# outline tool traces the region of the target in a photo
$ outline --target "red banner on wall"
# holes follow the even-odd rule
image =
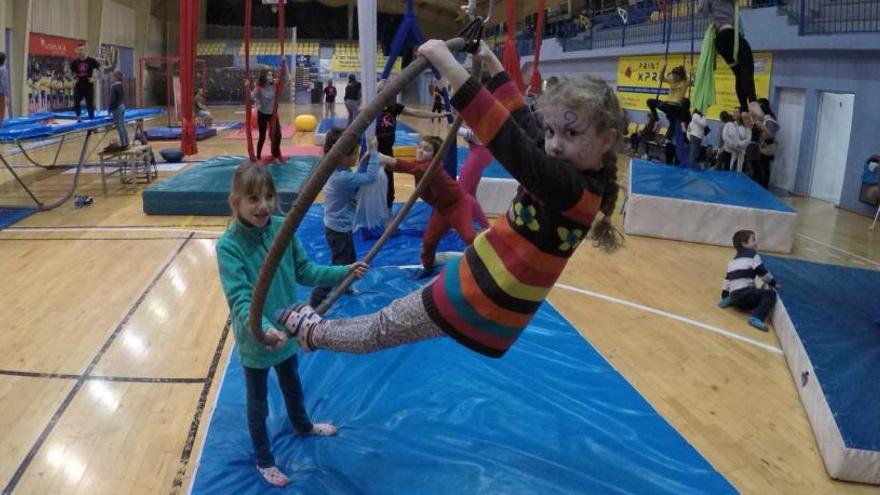
[[[84,42],[83,41],[74,39],[35,33],[30,33],[28,54],[61,57],[72,58],[76,57],[75,48]]]

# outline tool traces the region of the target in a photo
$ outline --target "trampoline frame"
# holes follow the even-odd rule
[[[58,199],[50,203],[42,202],[9,163],[3,151],[0,151],[0,160],[16,181],[27,193],[36,205],[38,211],[48,211],[54,209],[68,201],[73,195],[77,188],[81,171],[85,166],[91,166],[105,168],[99,163],[86,163],[86,158],[95,152],[109,132],[115,131],[115,125],[111,122],[103,122],[90,127],[77,129],[50,136],[40,136],[29,138],[17,138],[13,141],[7,141],[14,144],[25,158],[34,166],[47,170],[75,169],[74,177],[68,190]],[[25,147],[25,142],[51,138],[60,137],[53,161],[48,165],[38,162],[29,155]],[[67,138],[85,133],[78,161],[75,165],[58,165],[57,161],[60,154],[60,150]],[[148,119],[142,116],[137,118],[129,119],[125,122],[135,122],[135,136],[139,132],[144,133],[143,122]],[[32,206],[14,204],[10,205],[0,204],[0,208],[13,209],[31,209]],[[90,151],[88,147],[92,136],[98,132],[103,133],[100,139]]]

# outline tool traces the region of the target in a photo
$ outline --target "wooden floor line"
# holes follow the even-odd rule
[[[222,231],[193,229],[191,228],[183,229],[173,226],[161,227],[163,226],[148,226],[144,227],[132,226],[121,227],[119,226],[111,227],[11,227],[4,230],[12,232],[99,232],[103,231],[124,232],[174,232],[200,234],[215,235],[222,235]],[[226,227],[220,225],[216,227]]]
[[[816,243],[848,255],[856,259],[872,264],[876,266],[880,266],[880,262],[859,255],[843,249],[826,242],[822,241],[801,233],[795,233],[799,236]]]
[[[555,287],[586,295],[607,301],[637,309],[678,321],[736,340],[749,344],[776,354],[782,355],[783,351],[778,347],[717,327],[695,320],[651,307],[584,289],[564,284],[556,283]]]
[[[23,237],[0,237],[0,241],[5,241],[9,242],[16,241],[151,241],[174,240],[180,240],[187,239],[188,236],[176,236],[172,237],[132,237],[128,238],[118,237],[99,238],[95,237],[83,238],[74,237],[66,238],[61,237],[57,238]]]
[[[172,483],[170,495],[176,495],[180,493],[194,447],[195,441],[211,389],[215,375],[218,370],[223,351],[231,325],[231,313],[227,319],[210,365],[207,377],[204,383],[190,427],[187,438],[181,453],[179,468]],[[216,407],[216,400],[219,396],[219,389],[212,409],[212,414]],[[193,486],[190,482],[190,491]],[[206,434],[203,438],[203,446]]]
[[[190,234],[173,253],[141,294],[104,343],[81,376],[59,406],[18,467],[4,488],[2,494],[10,495],[17,485],[60,419],[101,359],[149,294],[192,238]]]
[[[0,376],[25,377],[30,378],[53,379],[77,380],[119,382],[136,383],[177,384],[198,383],[203,383],[207,378],[191,377],[149,377],[127,376],[97,375],[92,375],[88,376],[77,374],[72,374],[41,372],[37,372],[0,369]]]

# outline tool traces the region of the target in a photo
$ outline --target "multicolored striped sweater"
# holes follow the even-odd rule
[[[605,184],[604,173],[599,171],[580,172],[566,161],[548,156],[539,144],[543,141],[542,132],[534,117],[524,105],[522,96],[506,74],[501,73],[490,82],[491,93],[471,77],[459,90],[451,100],[470,127],[498,160],[521,185],[507,214],[499,218],[466,249],[464,256],[448,264],[437,279],[422,291],[423,302],[432,320],[450,336],[471,349],[491,357],[500,357],[509,349],[532,319],[565,267],[569,258],[586,235],[599,208]]]

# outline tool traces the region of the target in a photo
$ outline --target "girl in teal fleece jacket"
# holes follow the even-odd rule
[[[294,237],[280,263],[270,286],[262,319],[264,331],[280,338],[273,348],[265,347],[251,338],[247,324],[253,288],[266,255],[284,219],[270,215],[277,209],[277,194],[272,176],[263,165],[247,163],[239,167],[234,174],[229,202],[233,215],[233,222],[217,243],[216,249],[221,281],[231,312],[232,326],[239,357],[244,370],[247,399],[247,420],[256,457],[257,468],[264,479],[272,485],[284,487],[290,480],[276,465],[270,447],[266,421],[268,415],[267,382],[269,368],[275,368],[289,417],[298,435],[333,436],[338,429],[330,423],[311,423],[303,405],[303,394],[297,371],[296,351],[300,350],[296,340],[288,340],[283,331],[275,327],[271,313],[273,309],[289,305],[296,300],[296,283],[313,286],[339,284],[351,270],[360,278],[368,267],[363,263],[341,266],[322,266],[310,261],[301,243]]]

